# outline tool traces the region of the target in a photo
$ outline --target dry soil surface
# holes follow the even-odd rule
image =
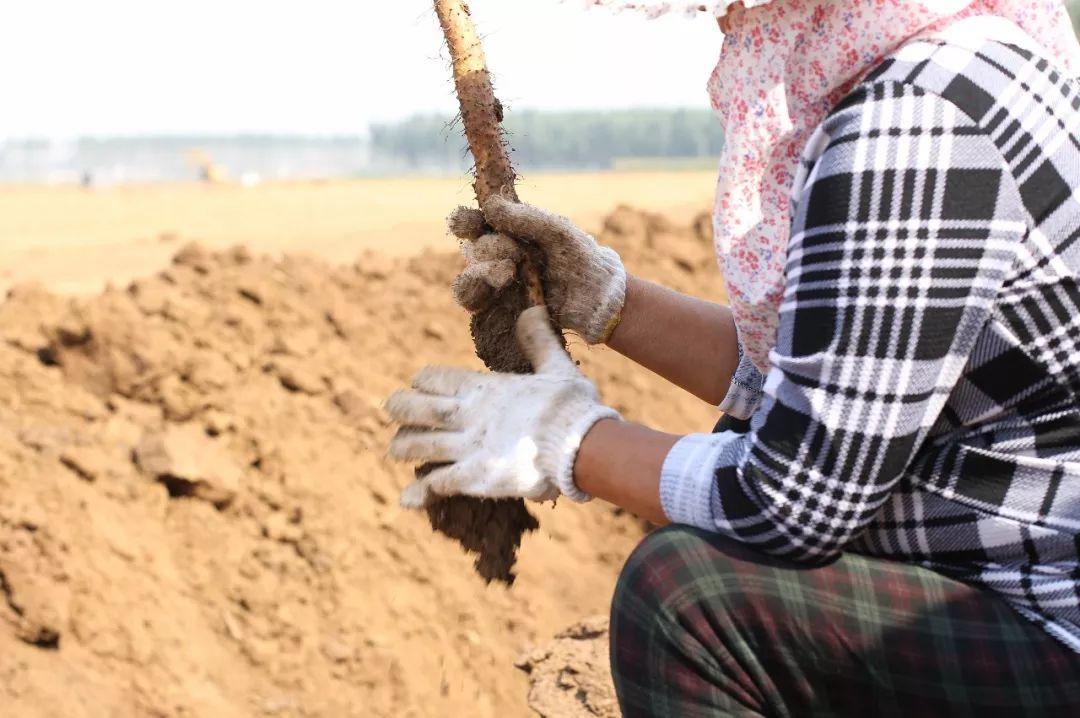
[[[379,404],[424,364],[436,361],[475,366],[463,314],[449,302],[447,287],[460,262],[448,252],[395,259],[370,253],[345,266],[299,257],[269,258],[239,248],[212,252],[191,244],[180,250],[165,271],[94,296],[67,298],[30,284],[18,284],[0,306],[0,706],[11,716],[525,716],[528,682],[513,663],[583,616],[604,614],[620,564],[644,531],[640,522],[605,505],[543,507],[540,531],[525,539],[515,587],[484,586],[455,544],[431,533],[425,517],[398,509],[397,495],[412,473],[381,458],[391,430]],[[673,226],[660,217],[621,208],[605,221],[601,239],[620,249],[632,270],[699,295],[716,296],[720,286],[705,225]],[[676,432],[708,429],[715,411],[609,352],[571,343],[586,372],[597,380],[606,399],[630,418]]]
[[[179,248],[192,240],[217,251],[241,243],[262,254],[302,253],[336,263],[351,263],[364,248],[395,256],[410,256],[425,248],[445,251],[449,245],[442,220],[451,207],[472,202],[472,190],[466,177],[448,178],[363,179],[348,181],[269,183],[259,186],[182,184],[116,186],[90,189],[44,186],[0,186],[0,292],[23,281],[40,281],[61,292],[99,292],[109,283],[119,286],[162,269]],[[656,171],[528,175],[520,183],[521,195],[536,205],[555,208],[586,227],[598,227],[612,207],[622,203],[687,221],[710,203],[715,184],[715,172]]]

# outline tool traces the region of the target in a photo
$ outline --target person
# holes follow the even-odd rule
[[[611,660],[620,706],[625,716],[814,715],[1080,715],[1080,199],[1080,51],[1061,3],[1049,0],[750,0],[715,5],[725,40],[709,90],[726,132],[713,225],[730,305],[701,302],[627,275],[617,255],[558,215],[495,197],[479,216],[456,212],[450,226],[463,235],[484,222],[492,231],[465,245],[466,267],[454,286],[459,302],[476,311],[513,280],[518,237],[546,252],[548,305],[523,312],[517,334],[536,372],[522,377],[434,366],[388,400],[387,411],[401,426],[388,451],[397,460],[445,463],[405,491],[402,502],[417,507],[433,494],[584,501],[597,496],[664,526],[643,540],[622,571],[612,604]],[[548,319],[592,343],[604,343],[725,411],[716,432],[676,437],[623,421],[560,349]],[[671,4],[598,2],[662,11]]]

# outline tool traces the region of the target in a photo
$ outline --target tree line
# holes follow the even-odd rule
[[[609,169],[619,160],[638,158],[656,159],[718,157],[723,140],[722,132],[712,113],[706,110],[674,109],[642,109],[614,111],[575,111],[567,112],[523,111],[510,113],[506,121],[507,141],[518,168],[578,168]],[[373,158],[384,166],[401,170],[460,170],[471,164],[459,124],[450,117],[425,115],[394,123],[375,124],[371,127],[370,139]],[[1080,0],[1063,0],[1075,26],[1080,33]]]
[[[706,110],[676,109],[631,109],[611,111],[525,111],[509,113],[505,125],[507,142],[516,166],[522,169],[609,169],[621,158],[685,158],[718,157],[723,139],[722,131],[714,115]],[[371,127],[370,140],[373,158],[376,162],[404,169],[461,169],[471,164],[459,123],[455,119],[425,114],[396,123],[375,124]]]

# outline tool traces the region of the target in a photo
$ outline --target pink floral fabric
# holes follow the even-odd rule
[[[864,74],[910,39],[933,34],[960,20],[979,15],[997,15],[1015,23],[1070,73],[1080,72],[1080,51],[1062,0],[745,0],[746,12],[728,13],[735,2],[697,3],[623,2],[616,0],[589,0],[589,4],[623,7],[655,16],[676,10],[709,12],[726,17],[728,25],[720,59],[707,86],[712,104],[725,128],[725,147],[721,159],[714,217],[716,246],[744,354],[763,372],[769,368],[768,354],[775,344],[779,308],[783,292],[786,251],[790,236],[790,194],[802,152],[811,132]]]
[[[699,13],[710,13],[718,17],[723,17],[732,6],[740,4],[740,0],[723,0],[706,3],[698,2],[680,2],[616,0],[583,0],[586,6],[606,7],[618,11],[636,11],[644,13],[653,18],[673,12],[681,12],[688,15],[695,15]],[[750,8],[768,4],[775,0],[742,0],[741,4],[746,8]]]

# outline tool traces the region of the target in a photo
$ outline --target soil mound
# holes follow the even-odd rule
[[[596,616],[575,624],[558,634],[548,646],[533,651],[519,659],[516,665],[529,675],[530,687],[528,698],[529,706],[542,718],[619,718],[620,714],[610,675],[608,650],[609,626],[607,616]]]
[[[485,586],[457,544],[432,534],[425,516],[397,508],[397,493],[411,479],[411,468],[387,465],[382,458],[391,430],[379,406],[423,364],[438,362],[475,365],[465,318],[450,302],[447,287],[460,262],[454,254],[428,254],[401,261],[365,254],[352,266],[333,266],[305,257],[257,258],[241,248],[214,254],[190,244],[158,275],[87,298],[63,298],[33,286],[17,286],[0,306],[0,698],[6,714],[22,716],[341,716],[528,715],[526,678],[513,668],[514,659],[580,616],[604,613],[620,565],[644,529],[635,519],[601,504],[538,508],[541,529],[524,539],[515,587]],[[620,207],[606,222],[601,240],[617,247],[633,270],[686,291],[715,296],[719,285],[707,232]],[[606,350],[592,350],[570,343],[608,401],[629,417],[678,432],[707,429],[715,412]]]

